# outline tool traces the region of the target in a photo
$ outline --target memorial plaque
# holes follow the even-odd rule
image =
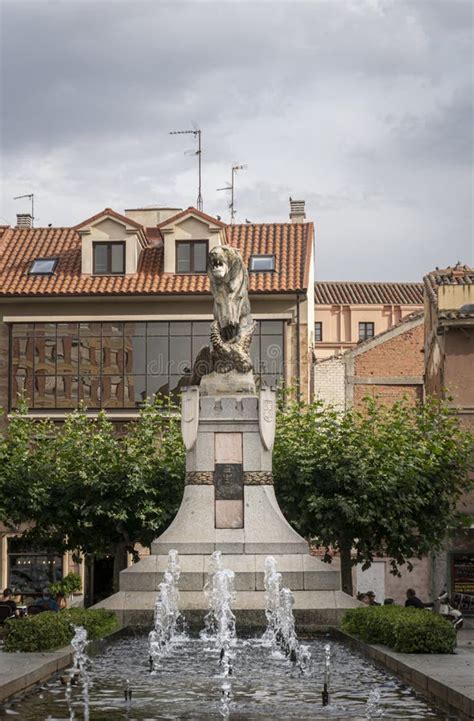
[[[214,475],[215,495],[216,500],[243,500],[243,469],[242,464],[226,463],[221,464],[217,463],[215,467]]]

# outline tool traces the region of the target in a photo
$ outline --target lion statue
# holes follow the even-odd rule
[[[226,245],[214,247],[208,254],[207,271],[214,300],[213,312],[214,318],[210,330],[210,345],[201,349],[195,361],[191,383],[198,386],[202,377],[212,372],[226,373],[234,369],[240,373],[247,373],[253,369],[249,353],[250,346],[255,329],[255,323],[252,319],[248,294],[248,274],[240,254],[235,248]]]

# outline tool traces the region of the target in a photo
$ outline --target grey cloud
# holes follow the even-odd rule
[[[41,222],[71,224],[109,204],[119,209],[148,202],[187,206],[196,200],[195,160],[183,154],[194,140],[170,137],[167,131],[197,123],[204,129],[204,209],[226,216],[226,198],[215,190],[227,180],[232,161],[248,162],[249,168],[238,177],[237,197],[238,219],[286,220],[289,195],[307,197],[308,213],[318,225],[318,276],[415,279],[433,265],[442,265],[452,249],[467,261],[473,229],[466,166],[472,152],[471,3],[443,0],[350,0],[311,2],[135,2],[61,0],[57,2],[2,1],[3,206],[0,214],[11,221],[20,206],[11,196],[34,190]]]

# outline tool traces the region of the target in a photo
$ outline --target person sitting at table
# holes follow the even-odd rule
[[[19,614],[16,603],[13,599],[12,591],[9,587],[3,590],[3,594],[0,600],[1,603],[7,605],[11,608],[12,616],[18,616]]]
[[[51,611],[58,612],[59,608],[57,602],[51,595],[49,588],[45,587],[42,592],[42,597],[36,600],[33,605],[33,609],[37,609],[37,612],[47,611]]]

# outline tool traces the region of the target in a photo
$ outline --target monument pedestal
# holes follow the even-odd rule
[[[151,623],[156,594],[168,561],[167,555],[170,549],[178,550],[181,573],[179,585],[182,610],[202,615],[207,607],[203,592],[210,556],[215,549],[222,551],[224,566],[234,571],[237,594],[235,607],[239,623],[264,623],[264,563],[267,556],[274,556],[283,584],[294,592],[296,620],[314,626],[337,625],[345,609],[359,605],[356,600],[340,591],[339,572],[309,554],[308,544],[287,522],[280,509],[274,492],[272,470],[272,449],[275,426],[275,393],[263,389],[259,395],[221,395],[200,397],[199,387],[192,387],[182,394],[182,428],[186,451],[186,484],[180,508],[169,528],[153,542],[150,556],[120,573],[120,591],[97,605],[113,609],[124,624]]]

